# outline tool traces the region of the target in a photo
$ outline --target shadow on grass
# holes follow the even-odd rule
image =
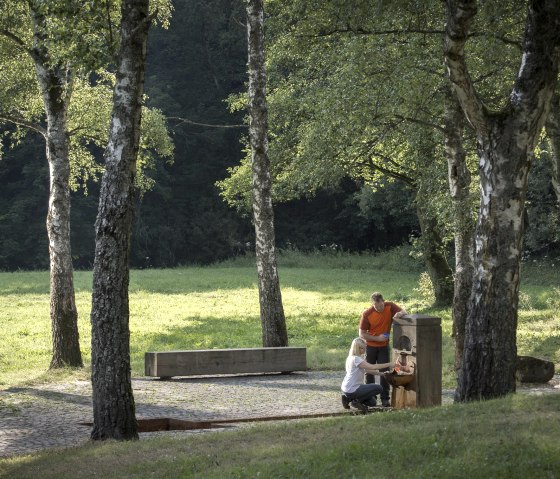
[[[530,347],[525,346],[525,351],[524,355],[532,356],[547,360],[556,363],[560,362],[560,333],[555,334],[557,335],[545,337],[544,339],[538,341],[534,341]],[[550,352],[555,352],[553,356],[554,357],[550,357]],[[546,357],[547,353],[549,354],[549,357]],[[556,371],[557,374],[560,371]]]

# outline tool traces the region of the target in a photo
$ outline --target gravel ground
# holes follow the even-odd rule
[[[309,371],[285,375],[277,374],[187,378],[176,378],[164,381],[152,378],[133,378],[133,386],[137,419],[171,418],[189,421],[241,421],[233,428],[247,423],[242,421],[259,418],[288,417],[321,414],[337,414],[345,412],[341,405],[339,388],[342,377],[342,371]],[[0,457],[25,454],[51,448],[72,446],[88,442],[91,429],[92,418],[91,382],[87,381],[75,381],[62,384],[47,384],[28,387],[12,388],[0,391]],[[533,394],[560,393],[560,375],[545,385],[521,385],[518,391]],[[141,433],[141,437],[157,434],[198,434],[208,432],[209,428],[176,432]],[[442,395],[442,404],[452,403],[453,390],[443,390]]]

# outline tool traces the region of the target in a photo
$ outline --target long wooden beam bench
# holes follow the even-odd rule
[[[145,376],[168,378],[175,376],[185,376],[277,372],[286,373],[307,370],[305,347],[265,347],[261,348],[250,348],[172,351],[160,352],[145,352]]]

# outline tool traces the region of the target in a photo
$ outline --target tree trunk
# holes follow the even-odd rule
[[[46,153],[49,165],[50,177],[49,205],[46,224],[49,241],[50,267],[50,312],[52,328],[53,352],[50,368],[58,368],[66,366],[77,367],[83,366],[79,343],[79,337],[73,280],[73,271],[70,232],[70,186],[69,139],[67,129],[67,113],[71,92],[70,72],[65,68],[50,65],[46,39],[43,30],[46,22],[45,17],[31,10],[31,15],[34,33],[33,58],[47,118]]]
[[[535,145],[542,129],[558,73],[558,61],[560,2],[529,0],[521,66],[507,105],[500,113],[490,112],[480,100],[469,75],[464,52],[470,26],[477,10],[476,0],[460,1],[448,0],[448,10],[445,59],[451,81],[466,117],[476,131],[478,145],[481,197],[475,236],[476,244],[472,300],[466,323],[462,372],[456,396],[459,401],[487,399],[515,392],[515,374],[517,357],[516,338],[520,263],[524,228],[524,206],[529,168]]]
[[[113,108],[108,145],[105,154],[106,167],[102,182],[96,227],[96,245],[93,278],[92,311],[92,374],[94,427],[91,436],[95,440],[115,439],[125,440],[138,438],[134,399],[131,382],[129,332],[129,257],[131,230],[134,208],[134,182],[139,140],[147,35],[150,22],[148,18],[148,0],[123,0],[121,8],[121,39],[113,101]]]
[[[555,94],[551,100],[550,111],[546,124],[546,130],[549,137],[552,151],[551,159],[552,163],[552,177],[551,181],[556,194],[558,203],[560,204],[560,94]]]
[[[455,359],[454,363],[457,379],[461,372],[466,320],[468,313],[474,270],[473,262],[474,242],[473,238],[474,230],[474,220],[471,211],[471,197],[470,193],[471,175],[466,163],[466,155],[463,145],[464,116],[460,106],[451,91],[447,91],[445,99],[444,129],[445,143],[445,150],[448,166],[448,181],[454,208],[455,271],[454,280],[454,291],[452,311],[452,333],[455,349]]]
[[[264,37],[264,12],[262,0],[247,0],[248,57],[249,79],[249,102],[250,122],[249,133],[252,156],[252,188],[253,216],[256,240],[256,256],[263,341],[263,346],[269,347],[288,346],[288,340],[276,262],[274,220],[272,201],[272,185],[268,152],[268,114],[266,100],[266,79]]]
[[[519,137],[515,132],[520,126],[507,122],[494,124],[479,152],[481,161],[480,176],[482,195],[476,232],[476,251],[472,306],[467,319],[465,338],[464,367],[459,388],[459,397],[466,399],[473,398],[480,399],[503,395],[515,391],[516,339],[520,260],[524,227],[523,217],[529,167],[527,145],[515,146],[511,138]]]
[[[438,231],[437,219],[432,216],[421,205],[422,202],[420,192],[416,199],[417,216],[419,221],[421,232],[421,243],[424,261],[434,289],[435,299],[436,306],[444,306],[451,305],[453,298],[453,272],[446,258],[445,251],[442,239]]]

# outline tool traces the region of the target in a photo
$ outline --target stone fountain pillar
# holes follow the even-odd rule
[[[441,405],[442,381],[442,351],[441,318],[415,314],[402,317],[393,321],[393,361],[399,359],[409,367],[412,373],[412,377],[401,376],[385,372],[386,377],[393,387],[391,401],[393,407],[397,409],[420,407],[428,407]]]

